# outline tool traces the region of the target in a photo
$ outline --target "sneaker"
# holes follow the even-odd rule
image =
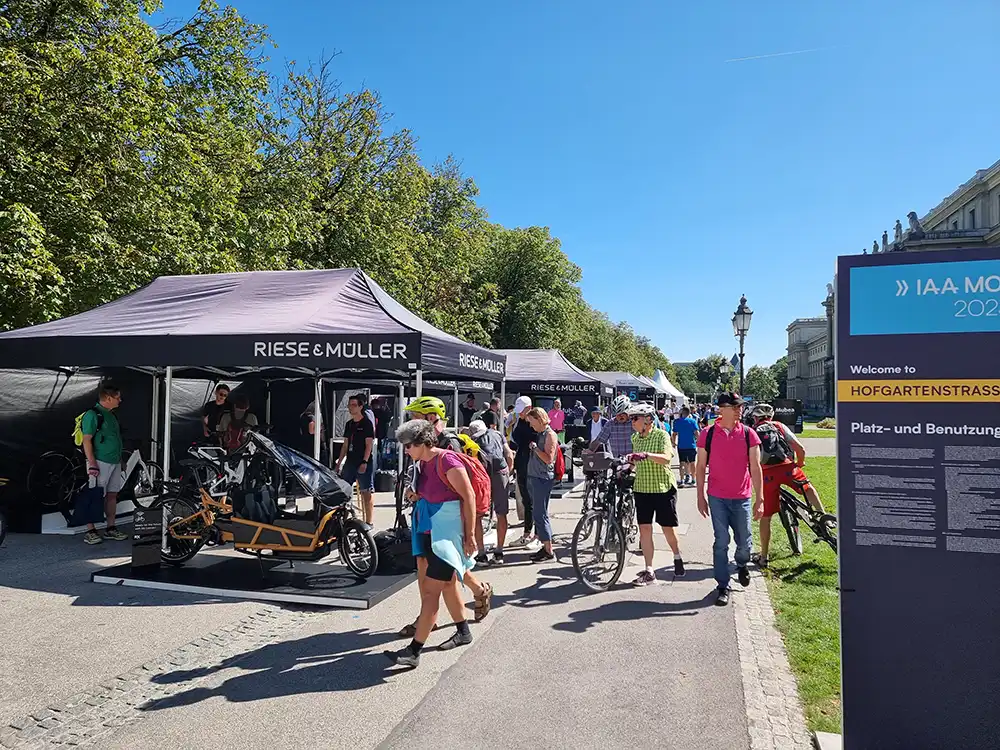
[[[636,577],[631,583],[635,586],[644,586],[657,583],[655,576],[649,570],[643,570],[638,573]]]
[[[727,606],[729,602],[730,593],[729,589],[725,589],[719,588],[717,598],[715,602],[716,606]]]
[[[91,545],[95,545],[100,544],[104,541],[101,536],[97,531],[92,529],[86,532],[83,538],[84,543]]]
[[[492,565],[502,565],[505,563],[504,554],[502,551],[496,550],[493,554],[493,558]]]
[[[528,545],[533,539],[530,535],[523,535],[519,539],[513,542],[512,546],[518,546],[520,547]]]
[[[529,551],[536,551],[542,548],[542,543],[538,539],[533,537],[525,546],[525,549]]]
[[[740,566],[737,568],[738,580],[739,582],[744,588],[750,586],[750,576],[748,568],[745,566]]]
[[[529,558],[531,562],[539,563],[551,561],[555,559],[555,555],[542,547]]]
[[[474,559],[477,565],[489,566],[489,558],[486,552],[482,552],[476,555]]]
[[[679,577],[683,577],[685,575],[685,571],[684,564],[682,559],[678,557],[674,559],[674,572],[675,576]]]
[[[768,566],[768,558],[764,556],[759,553],[754,553],[751,557],[751,561],[760,569],[766,569]]]
[[[108,527],[104,533],[104,538],[116,541],[123,541],[129,539],[129,535],[114,527]]]
[[[460,646],[468,645],[472,643],[472,633],[467,631],[464,633],[456,631],[454,635],[446,641],[438,646],[438,651],[448,651]]]
[[[419,654],[415,654],[407,647],[395,652],[388,651],[384,652],[386,656],[398,666],[404,666],[412,668],[416,668],[419,664],[420,658]]]

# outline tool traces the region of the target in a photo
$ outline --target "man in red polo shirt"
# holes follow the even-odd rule
[[[717,422],[701,432],[697,444],[696,480],[699,512],[706,518],[711,514],[714,532],[713,560],[714,574],[718,587],[717,606],[725,606],[729,603],[730,581],[728,553],[731,528],[736,544],[735,560],[740,584],[746,588],[750,583],[748,564],[750,560],[752,539],[751,520],[751,491],[756,500],[752,515],[759,519],[763,512],[763,484],[760,460],[760,439],[754,430],[741,422],[743,400],[738,393],[724,393],[717,398],[720,416]],[[707,490],[706,494],[706,470],[709,466]]]

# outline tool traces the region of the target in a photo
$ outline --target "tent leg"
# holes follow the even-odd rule
[[[320,461],[321,447],[322,421],[322,410],[321,406],[322,388],[322,379],[316,376],[314,385],[315,417],[315,426],[313,438],[313,457],[316,461]]]
[[[506,414],[506,384],[505,379],[502,379],[500,385],[500,397],[501,403],[500,407],[501,415]],[[502,432],[502,425],[500,425],[501,430]]]
[[[150,446],[150,460],[157,461],[158,450],[159,414],[159,400],[160,386],[159,375],[154,372],[152,386],[152,406],[151,423]]]
[[[266,392],[265,397],[265,424],[270,427],[271,423],[271,397],[270,380],[265,383]]]
[[[397,426],[401,426],[404,420],[405,384],[401,381],[398,388],[397,419]],[[404,453],[397,440],[397,472],[401,475],[403,471]]]
[[[415,374],[416,380],[416,397],[418,398],[423,395],[423,374],[421,369],[417,369]]]
[[[454,425],[456,429],[460,427],[459,410],[459,391],[457,381],[453,393],[453,403]]]
[[[164,414],[163,437],[163,450],[162,465],[164,474],[163,479],[169,479],[171,468],[171,403],[173,372],[173,368],[169,366],[165,368],[164,389]],[[167,550],[167,507],[163,506],[161,549]]]

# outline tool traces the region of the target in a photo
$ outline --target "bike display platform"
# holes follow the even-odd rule
[[[257,558],[239,554],[201,552],[182,567],[164,566],[134,569],[129,562],[92,573],[91,580],[96,583],[187,593],[206,596],[368,610],[417,579],[415,573],[396,575],[375,575],[364,581],[358,579],[342,565],[331,563],[295,561],[293,569],[284,561],[263,559],[259,565]]]
[[[575,489],[583,483],[582,477],[574,483],[570,483],[568,480],[555,485],[552,491],[551,499],[558,499],[563,497],[567,494]]]

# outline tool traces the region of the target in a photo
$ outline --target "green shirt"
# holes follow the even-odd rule
[[[97,405],[85,413],[81,422],[81,428],[84,435],[91,435],[93,439],[94,456],[97,461],[115,464],[120,463],[122,458],[122,443],[119,423],[115,414],[98,403]],[[98,420],[97,415],[99,411],[103,416],[103,422],[99,431],[97,429]]]
[[[672,449],[666,431],[655,427],[644,437],[638,432],[634,432],[631,438],[633,452],[668,455],[668,465],[661,465],[651,460],[637,461],[635,470],[636,474],[633,491],[643,493],[666,493],[676,486],[676,481],[672,470],[669,465],[669,457],[672,457]]]

